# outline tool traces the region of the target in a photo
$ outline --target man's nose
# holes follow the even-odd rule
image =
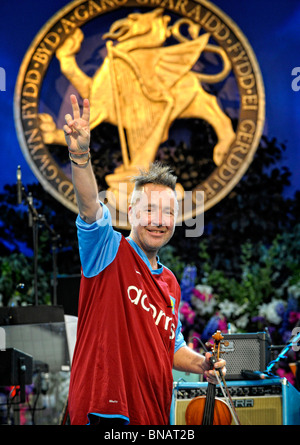
[[[157,210],[151,213],[151,224],[155,226],[162,226],[163,224],[163,216],[161,211]]]

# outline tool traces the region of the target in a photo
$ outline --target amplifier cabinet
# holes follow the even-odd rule
[[[242,370],[259,371],[264,372],[270,360],[270,349],[269,338],[266,332],[259,332],[257,333],[247,333],[225,334],[223,335],[224,339],[228,344],[226,346],[222,344],[222,356],[226,361],[226,380],[242,380],[245,378],[241,375]]]
[[[227,382],[227,386],[235,406],[241,425],[300,425],[300,394],[286,379],[274,378],[275,379],[248,381],[231,381]],[[173,402],[171,413],[171,424],[178,425],[185,425],[185,412],[190,401],[196,396],[206,395],[207,383],[201,382],[179,382],[174,384]],[[217,397],[223,398],[223,394],[221,388],[217,384]]]

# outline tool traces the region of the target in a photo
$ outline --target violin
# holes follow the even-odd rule
[[[186,423],[188,425],[230,425],[234,418],[235,423],[241,425],[236,412],[223,375],[221,370],[218,370],[219,373],[227,392],[227,397],[223,390],[222,384],[216,372],[216,376],[223,393],[224,399],[216,397],[216,385],[212,383],[208,383],[206,396],[198,396],[191,400],[187,407],[185,415]],[[224,338],[219,330],[213,335],[214,343],[212,347],[212,355],[210,359],[211,369],[213,369],[215,362],[219,360],[221,342]],[[205,352],[207,352],[207,348],[203,345]]]

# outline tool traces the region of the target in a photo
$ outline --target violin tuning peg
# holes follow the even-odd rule
[[[215,341],[219,342],[220,341],[224,338],[221,332],[222,331],[217,330],[219,331],[215,331],[217,332],[213,335],[212,336],[215,340]]]

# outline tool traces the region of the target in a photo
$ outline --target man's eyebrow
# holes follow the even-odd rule
[[[143,206],[143,208],[157,208],[158,206],[157,204],[152,202],[153,203],[149,202],[147,204],[146,202]]]

